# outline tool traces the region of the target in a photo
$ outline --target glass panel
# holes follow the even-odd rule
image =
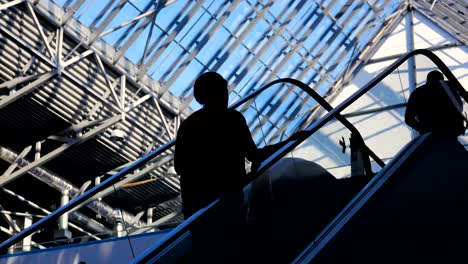
[[[409,95],[408,64],[406,63],[390,74],[367,93],[353,103],[343,111],[343,115],[361,132],[365,142],[375,153],[385,161],[389,160],[405,145],[413,138],[410,128],[406,126],[404,118],[405,106]],[[372,77],[372,73],[364,71],[357,79],[367,83]]]
[[[348,147],[344,152],[340,142],[342,138],[349,139],[351,132],[337,121],[333,119],[273,165],[255,180],[246,190],[247,201],[246,230],[245,235],[241,241],[246,244],[253,243],[243,252],[259,260],[266,256],[272,262],[289,263],[304,246],[323,229],[346,204],[371,178],[358,173],[361,166],[358,161],[351,162],[351,152]],[[248,250],[254,248],[253,252]]]
[[[298,158],[318,164],[331,173],[336,178],[346,178],[351,176],[351,162],[350,158],[351,154],[350,144],[351,132],[339,122],[335,119],[333,119],[316,132],[292,152],[291,155]]]
[[[377,33],[384,21],[400,4],[377,1],[376,7],[382,8],[381,14],[377,16],[367,3],[361,4],[352,3],[347,6],[339,1],[316,2],[312,1],[296,1],[289,3],[280,1],[264,3],[260,1],[234,2],[205,1],[201,4],[194,1],[180,0],[172,2],[158,11],[151,39],[143,70],[162,85],[164,90],[170,91],[174,95],[192,100],[191,93],[179,92],[188,90],[189,86],[180,87],[172,80],[166,83],[167,79],[179,78],[178,74],[187,63],[191,53],[204,69],[220,72],[232,83],[240,84],[239,88],[248,91],[256,89],[259,83],[266,83],[280,77],[294,77],[303,81],[308,81],[302,77],[319,64],[328,70],[319,72],[318,78],[330,83],[336,83],[337,79],[352,58],[348,53],[359,54],[369,40]],[[75,13],[75,18],[86,25],[95,28],[105,21],[120,1],[94,1],[86,0]],[[132,0],[119,9],[106,29],[107,30],[140,15],[146,10],[151,10],[157,5],[145,0]],[[151,25],[149,22],[144,32],[123,55],[137,65],[140,61]],[[132,26],[127,26],[105,36],[104,40],[116,48],[122,47],[129,38],[141,24],[141,21],[129,34],[123,35]],[[194,44],[197,37],[210,36],[209,41],[199,48]],[[54,1],[60,6],[75,4],[76,1]],[[362,36],[360,30],[369,23],[373,23]],[[358,45],[347,46],[358,35]],[[198,72],[190,72],[188,79],[194,79]],[[223,22],[216,30],[213,25]],[[322,47],[333,47],[322,51]],[[367,21],[375,16],[375,21]],[[323,13],[324,8],[328,10],[327,14]],[[209,20],[211,25],[204,26]],[[236,90],[240,94],[245,94],[240,90]],[[163,43],[166,38],[170,43]],[[300,66],[303,70],[295,71]]]
[[[259,147],[266,145],[277,143],[283,138],[292,134],[299,123],[303,118],[311,114],[312,106],[315,106],[315,101],[301,89],[293,85],[285,83],[276,84],[258,95],[238,108],[239,111],[244,114],[251,132],[252,136]]]
[[[106,30],[114,28],[122,24],[132,20],[133,18],[137,17],[140,13],[135,7],[127,3],[123,7],[122,9],[112,21],[106,28]],[[103,39],[113,46],[121,46],[125,40],[129,38],[131,34],[129,34],[126,36],[122,35],[128,30],[128,27],[124,27],[109,34],[104,36]],[[124,41],[123,42],[121,43],[116,43],[120,40]]]
[[[79,21],[87,26],[89,26],[96,22],[100,20],[104,17],[103,14],[109,14],[110,10],[111,10],[116,6],[117,2],[113,3],[111,1],[107,0],[100,1],[86,0],[80,7],[74,15]]]

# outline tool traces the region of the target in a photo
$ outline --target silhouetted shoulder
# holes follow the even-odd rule
[[[245,122],[245,118],[241,113],[236,110],[232,109],[227,109],[228,115],[232,116],[232,118],[236,118]]]

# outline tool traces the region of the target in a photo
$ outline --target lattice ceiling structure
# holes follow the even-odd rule
[[[277,78],[295,78],[309,85],[325,97],[333,95],[371,55],[382,39],[412,8],[416,8],[448,30],[465,46],[468,40],[465,27],[467,6],[464,1],[393,1],[389,0],[345,1],[332,0],[262,1],[213,0],[201,1],[179,0],[157,1],[135,0],[70,0],[14,1],[0,0],[0,82],[1,168],[0,185],[3,191],[0,205],[5,206],[4,201],[17,205],[18,210],[42,214],[59,206],[62,189],[69,189],[69,196],[76,196],[93,183],[107,177],[142,156],[175,138],[179,122],[200,107],[193,99],[192,83],[199,74],[206,71],[217,71],[229,81],[231,104]],[[76,229],[84,235],[112,230],[112,219],[115,207],[122,208],[129,219],[152,210],[151,223],[166,218],[174,223],[181,220],[180,214],[167,217],[180,206],[178,178],[166,178],[133,188],[123,188],[80,210],[81,217],[74,216],[77,223],[92,222],[95,227]],[[282,89],[242,109],[256,141],[260,144],[274,141],[304,121],[316,103],[294,89]],[[151,180],[166,174],[172,162],[171,153],[147,166],[156,169],[134,174],[133,179]],[[123,140],[115,141],[116,133],[123,133]],[[137,224],[146,224],[137,219]]]

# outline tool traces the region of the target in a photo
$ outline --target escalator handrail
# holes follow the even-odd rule
[[[305,130],[307,135],[303,138],[290,142],[274,153],[261,164],[255,174],[260,175],[285,155],[291,151],[303,141],[322,127],[333,118],[339,118],[341,112],[358,99],[374,87],[409,58],[416,55],[421,55],[425,56],[433,62],[454,85],[464,99],[468,102],[467,93],[443,61],[430,51],[423,49],[418,49],[407,53],[401,57],[383,71],[364,86],[349,97],[318,120],[310,125]],[[179,236],[186,232],[189,225],[200,214],[196,214],[189,218],[186,223],[183,223],[169,233],[162,239],[146,250],[131,262],[133,263],[148,263],[167,246]],[[217,200],[201,210],[207,211],[220,200]]]
[[[132,171],[174,146],[176,139],[173,139],[157,149],[145,155],[120,171],[84,193],[45,217],[34,223],[29,227],[23,230],[14,236],[8,239],[0,244],[0,252],[3,252],[7,247],[11,246],[27,236],[32,234],[40,228],[49,223],[56,220],[62,215],[82,204],[93,197],[100,192],[121,180]],[[276,80],[251,93],[229,107],[229,108],[233,109],[250,100],[273,85],[280,83],[289,83],[295,85],[306,92],[308,94],[319,104],[328,111],[330,111],[334,108],[326,102],[317,92],[303,82],[289,78],[285,78]],[[356,128],[337,112],[336,116],[346,127],[361,138],[362,138]],[[372,157],[380,163],[385,164],[377,156],[366,147]]]
[[[321,96],[314,90],[304,83],[298,80],[290,78],[282,78],[268,84],[256,91],[250,94],[251,98],[245,98],[241,100],[231,107],[236,108],[262,92],[275,84],[280,83],[287,83],[292,84],[300,88],[304,91],[325,109],[329,112],[333,110],[333,107]],[[385,163],[370,149],[364,144],[364,141],[360,133],[353,124],[352,124],[344,117],[338,112],[333,116],[338,120],[356,136],[361,145],[370,157],[372,157],[381,167],[385,166]],[[367,173],[371,173],[368,170]]]
[[[411,57],[417,55],[421,55],[425,56],[435,64],[455,87],[461,96],[468,102],[468,93],[459,82],[442,60],[429,50],[421,49],[417,49],[406,54],[397,60],[369,82],[341,103],[318,120],[308,126],[304,131],[306,131],[306,138],[313,134],[333,118],[335,118],[346,108],[374,87],[387,76]],[[258,175],[259,175],[276,162],[283,156],[289,152],[302,142],[302,139],[289,143],[273,154],[260,165],[257,171]]]

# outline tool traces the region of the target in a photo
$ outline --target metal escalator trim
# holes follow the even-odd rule
[[[171,244],[177,241],[187,233],[190,225],[199,217],[216,205],[220,201],[217,199],[211,203],[198,211],[176,227],[160,240],[156,243],[147,249],[133,260],[132,263],[153,263],[154,260],[158,258],[166,252],[168,247],[171,247]],[[166,245],[166,247],[162,246]]]

